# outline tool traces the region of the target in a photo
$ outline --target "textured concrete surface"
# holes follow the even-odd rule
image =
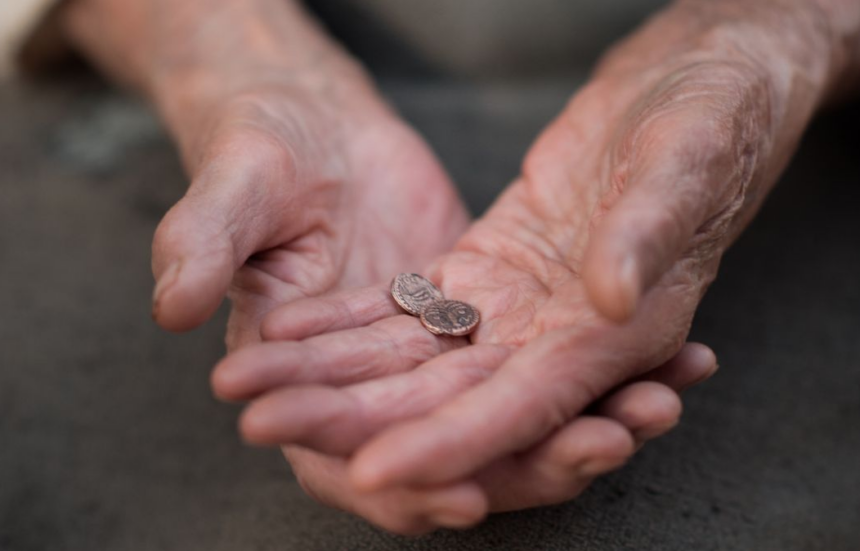
[[[685,421],[672,434],[646,447],[628,467],[599,481],[580,499],[560,506],[496,516],[475,530],[408,539],[387,535],[350,516],[318,506],[303,495],[277,452],[243,448],[235,434],[236,408],[217,403],[208,395],[207,372],[221,354],[223,317],[182,338],[163,333],[149,320],[149,241],[160,216],[182,193],[185,183],[171,147],[145,109],[89,81],[33,88],[0,87],[0,551],[115,550],[119,551],[258,550],[262,551],[411,550],[589,551],[646,550],[855,551],[860,548],[860,290],[860,173],[856,140],[860,111],[848,108],[818,122],[760,218],[727,257],[719,280],[705,299],[693,335],[715,347],[723,369],[715,379],[687,395]],[[568,87],[560,83],[484,90],[456,84],[420,85],[390,82],[385,89],[427,135],[478,210],[511,178],[529,141],[564,100]]]

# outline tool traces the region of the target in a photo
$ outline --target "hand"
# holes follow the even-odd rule
[[[362,71],[292,0],[251,0],[236,3],[208,0],[129,2],[122,0],[76,0],[63,7],[68,31],[88,54],[117,79],[134,85],[152,98],[177,142],[192,182],[187,194],[164,218],[153,241],[153,268],[157,281],[152,315],[165,328],[177,331],[193,328],[212,316],[229,289],[233,309],[226,338],[230,349],[259,339],[258,320],[276,304],[346,286],[369,286],[399,271],[417,269],[451,247],[468,225],[468,216],[449,179],[425,143],[388,108]]]
[[[200,162],[191,170],[195,177],[187,196],[168,213],[157,232],[153,247],[153,265],[159,280],[153,313],[161,325],[180,331],[197,325],[212,314],[230,284],[233,309],[228,330],[228,345],[236,347],[259,339],[257,327],[261,316],[274,305],[306,296],[314,296],[342,286],[357,286],[379,281],[387,274],[418,266],[450,246],[465,228],[468,217],[444,172],[423,142],[381,105],[371,105],[377,98],[350,98],[342,104],[319,90],[305,90],[291,83],[258,85],[236,93],[213,107]],[[355,95],[371,93],[360,89]]]
[[[683,342],[699,300],[715,274],[722,252],[747,222],[780,172],[826,88],[826,62],[799,63],[792,44],[781,45],[779,29],[758,18],[739,23],[722,7],[687,2],[658,18],[608,58],[593,80],[542,135],[525,160],[523,173],[488,214],[459,241],[453,253],[441,257],[426,272],[449,297],[473,303],[483,314],[470,348],[458,349],[448,341],[416,351],[409,341],[420,328],[414,318],[366,319],[369,327],[343,331],[337,338],[356,343],[355,353],[376,356],[387,349],[410,367],[427,362],[409,375],[443,381],[472,379],[422,405],[402,416],[413,419],[369,433],[350,431],[362,425],[322,399],[319,388],[297,387],[262,398],[247,412],[245,432],[338,454],[363,443],[349,465],[350,481],[360,491],[450,484],[471,476],[504,457],[528,449],[571,420],[616,385],[654,368],[676,353]],[[244,356],[250,381],[260,374],[266,381],[250,385],[257,393],[291,381],[302,356],[286,353],[275,361]],[[273,313],[264,330],[269,338],[296,338],[295,310]],[[383,298],[357,293],[342,298],[341,312],[381,309]],[[325,349],[313,363],[345,362],[336,349]],[[385,394],[378,396],[372,414],[404,400]],[[749,56],[750,51],[772,56],[769,60]],[[776,13],[763,10],[755,16],[763,19]],[[626,321],[626,325],[611,324],[606,318]],[[315,324],[313,314],[300,323]]]
[[[687,345],[677,357],[649,374],[648,380],[630,384],[601,402],[592,415],[579,417],[527,452],[494,462],[469,481],[432,489],[389,488],[374,492],[358,492],[349,483],[346,460],[340,457],[322,454],[300,446],[284,446],[284,452],[304,490],[322,503],[354,513],[390,531],[408,535],[420,534],[440,527],[461,528],[476,524],[486,513],[516,510],[566,501],[579,495],[597,476],[619,467],[647,441],[662,435],[679,421],[681,405],[677,392],[706,378],[716,370],[713,353],[703,345]]]
[[[211,316],[229,285],[233,309],[228,329],[228,344],[233,348],[259,339],[258,321],[272,306],[301,297],[318,295],[342,286],[357,286],[379,281],[387,274],[420,265],[451,245],[467,224],[467,216],[450,183],[426,146],[407,128],[381,107],[374,114],[368,107],[324,105],[325,97],[289,86],[259,86],[226,99],[212,110],[212,127],[188,195],[170,211],[157,231],[153,247],[153,265],[159,281],[153,314],[162,326],[177,330],[189,329]]]
[[[397,314],[397,307],[388,301],[385,310],[363,309],[345,312],[347,291],[329,298],[298,300],[280,311],[295,335],[315,333],[326,327],[339,327],[342,332],[326,333],[297,342],[273,342],[245,349],[226,358],[213,373],[213,386],[222,399],[241,400],[258,394],[260,388],[274,384],[312,385],[270,393],[247,410],[241,424],[244,438],[260,445],[291,441],[334,452],[328,455],[300,445],[284,446],[284,452],[305,491],[322,503],[352,512],[388,530],[404,534],[416,534],[440,527],[464,527],[475,523],[488,512],[514,510],[564,501],[578,495],[595,477],[623,464],[643,443],[664,433],[678,422],[681,406],[677,393],[709,377],[717,369],[714,354],[704,345],[687,345],[675,358],[595,405],[588,416],[579,417],[527,452],[494,462],[469,480],[431,488],[388,488],[371,492],[356,491],[348,481],[346,460],[336,454],[348,453],[366,438],[395,421],[419,414],[468,387],[479,374],[464,364],[447,371],[433,370],[429,364],[414,371],[394,346],[400,342],[412,350],[432,349],[438,339],[418,327],[408,339],[391,339],[389,347],[363,347],[360,339],[342,338],[348,327]],[[402,338],[405,317],[386,320],[394,334]],[[284,358],[304,359],[283,370]],[[383,323],[373,326],[375,331],[385,331]],[[465,345],[464,339],[457,339],[451,346]]]

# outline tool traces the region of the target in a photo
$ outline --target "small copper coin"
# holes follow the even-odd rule
[[[464,302],[453,300],[439,300],[427,306],[420,316],[421,321],[427,330],[436,335],[462,336],[471,333],[477,326],[480,320],[480,315],[477,309]]]
[[[404,310],[413,315],[419,316],[428,305],[443,299],[442,292],[431,282],[427,279],[417,274],[402,273],[395,277],[391,285],[391,293],[393,298]]]

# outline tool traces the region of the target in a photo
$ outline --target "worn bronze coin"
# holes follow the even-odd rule
[[[428,304],[444,299],[441,291],[431,282],[427,279],[417,274],[402,273],[395,277],[391,285],[391,294],[395,301],[405,310],[412,315],[419,316]]]
[[[422,323],[428,331],[437,335],[464,336],[474,331],[480,320],[480,314],[476,308],[464,302],[453,300],[439,300],[425,307],[420,317]]]

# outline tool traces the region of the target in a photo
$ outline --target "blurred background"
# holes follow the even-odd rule
[[[170,142],[146,106],[116,90],[79,64],[31,81],[0,84],[0,551],[85,550],[511,550],[657,550],[855,551],[860,548],[860,290],[860,163],[856,162],[860,107],[856,102],[824,114],[813,126],[792,165],[754,224],[725,259],[721,275],[702,305],[691,336],[716,349],[722,369],[713,380],[687,394],[685,420],[675,431],[645,448],[626,468],[601,480],[576,501],[554,507],[496,516],[475,530],[408,539],[388,535],[351,516],[319,506],[303,494],[277,451],[246,448],[234,430],[238,408],[217,403],[208,392],[208,372],[223,353],[224,310],[204,328],[180,337],[162,332],[150,319],[149,241],[161,216],[183,193],[187,183]],[[379,79],[382,90],[435,148],[477,213],[516,175],[526,147],[583,81],[602,50],[639,23],[662,2],[538,0],[500,10],[498,1],[331,0],[310,5]]]

